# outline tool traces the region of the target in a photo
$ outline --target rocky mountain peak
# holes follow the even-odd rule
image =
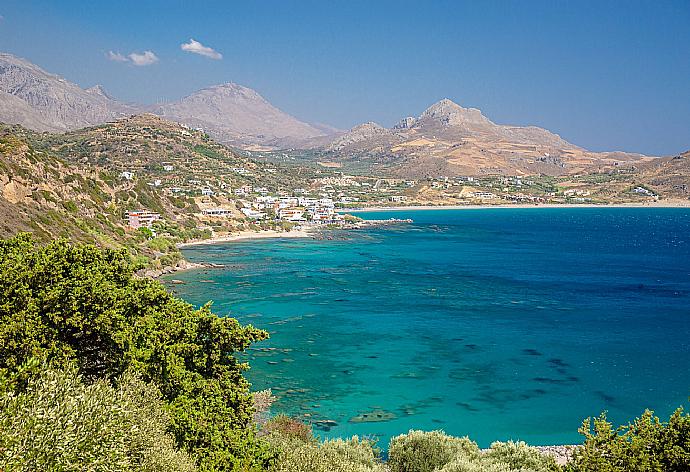
[[[492,124],[487,118],[482,115],[481,111],[475,108],[465,108],[461,106],[449,99],[445,98],[432,105],[423,112],[419,119],[427,121],[432,120],[436,120],[445,125],[482,124]]]
[[[364,134],[367,133],[376,134],[387,131],[384,127],[375,122],[370,121],[356,126],[351,129],[349,133],[360,133]]]
[[[393,133],[377,123],[373,122],[368,122],[355,126],[343,135],[335,139],[328,147],[329,150],[340,150],[357,143],[366,142],[370,141],[382,136],[391,136]]]
[[[202,127],[211,135],[222,142],[239,146],[250,146],[259,145],[273,147],[290,146],[302,140],[324,135],[323,131],[309,124],[305,123],[274,107],[255,90],[232,82],[228,82],[202,89],[176,102],[166,104],[156,108],[155,113],[170,119],[196,127]]]
[[[196,95],[201,92],[207,93],[211,93],[226,97],[239,97],[252,100],[265,100],[256,91],[252,89],[233,82],[228,82],[205,88],[191,96]]]

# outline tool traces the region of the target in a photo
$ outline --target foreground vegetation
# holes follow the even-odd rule
[[[239,362],[233,354],[246,349],[251,343],[268,337],[265,332],[213,314],[208,306],[197,309],[168,293],[159,282],[133,277],[136,267],[124,251],[102,250],[86,245],[73,246],[62,240],[38,247],[26,234],[0,243],[0,372],[6,377],[20,371],[28,363],[37,361],[54,369],[69,369],[75,366],[84,382],[107,382],[116,386],[123,376],[134,375],[156,387],[169,417],[167,429],[173,436],[178,447],[193,455],[202,470],[231,470],[240,466],[262,467],[268,459],[268,452],[256,438],[252,422],[252,402],[248,383],[241,374],[248,366]],[[27,382],[15,382],[7,395],[39,395],[31,390],[24,392]]]
[[[71,244],[61,239],[41,246],[24,233],[12,239],[0,241],[0,471],[58,470],[63,471],[241,471],[304,472],[432,472],[669,471],[690,471],[690,416],[679,409],[664,423],[648,411],[626,427],[614,428],[604,416],[585,420],[580,431],[585,443],[574,451],[572,462],[565,466],[522,442],[495,443],[485,452],[468,438],[451,437],[441,432],[413,431],[390,440],[386,462],[374,441],[357,437],[318,442],[309,426],[281,415],[270,419],[256,411],[271,404],[267,393],[252,395],[242,373],[249,367],[238,361],[234,355],[268,336],[266,332],[211,313],[209,305],[197,309],[169,294],[159,282],[133,276],[138,266],[127,252]]]

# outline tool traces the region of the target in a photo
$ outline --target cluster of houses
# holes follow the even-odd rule
[[[256,197],[252,203],[241,210],[248,218],[257,219],[265,219],[272,215],[275,219],[294,223],[331,224],[337,224],[343,220],[343,216],[335,212],[335,202],[330,198],[315,198],[304,196],[289,196],[277,197],[269,195],[262,195]]]
[[[267,196],[258,196],[252,203],[243,201],[244,207],[239,210],[246,218],[255,221],[276,220],[294,223],[319,225],[324,224],[338,224],[343,222],[344,217],[335,211],[335,202],[329,198],[293,197],[277,197],[265,195]],[[146,210],[126,212],[127,225],[135,230],[142,227],[151,228],[156,221],[161,220],[161,214]],[[201,216],[208,218],[231,218],[237,213],[230,208],[216,207],[201,208]]]

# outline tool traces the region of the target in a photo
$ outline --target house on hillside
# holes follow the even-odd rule
[[[232,212],[230,209],[220,208],[208,208],[201,211],[203,216],[216,217],[222,217],[226,218],[232,216]]]
[[[247,208],[242,208],[241,211],[247,218],[257,220],[263,219],[267,216],[266,213],[254,210],[255,209]]]
[[[158,213],[145,210],[140,211],[131,211],[127,213],[128,226],[132,228],[137,229],[141,227],[145,227],[150,228],[155,221],[161,220],[161,215]]]
[[[283,208],[278,210],[278,217],[279,219],[291,222],[304,222],[307,220],[304,216],[304,208]]]

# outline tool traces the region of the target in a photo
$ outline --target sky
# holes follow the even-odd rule
[[[183,1],[169,0],[151,1],[1,0],[0,5],[0,50],[19,56],[84,87],[100,84],[114,97],[127,102],[148,103],[176,100],[203,87],[231,81],[253,88],[279,108],[304,121],[346,129],[369,120],[389,127],[405,116],[417,116],[438,99],[449,98],[462,106],[478,108],[495,123],[543,126],[575,144],[595,151],[620,150],[657,155],[673,154],[690,149],[690,0],[625,1],[491,0],[461,1],[358,1]]]

